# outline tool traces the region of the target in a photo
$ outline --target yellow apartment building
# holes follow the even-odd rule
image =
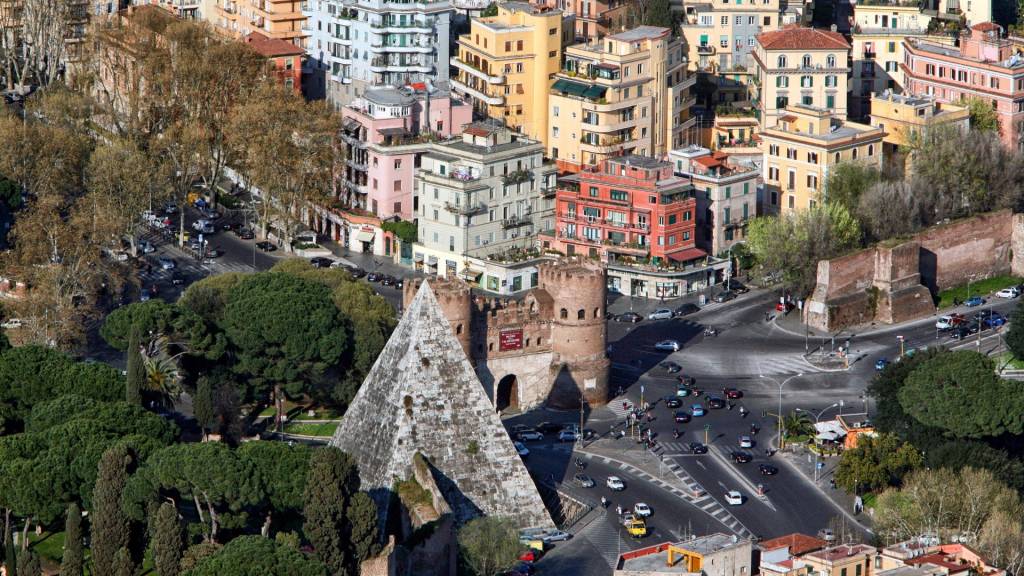
[[[734,3],[704,2],[685,3],[683,21],[681,28],[688,51],[689,69],[720,73],[740,69],[751,69],[750,55],[755,51],[756,37],[760,33],[778,30],[781,26],[780,0],[758,0],[748,3],[738,2]]]
[[[779,209],[784,213],[810,208],[823,199],[824,185],[832,168],[843,162],[862,162],[882,170],[884,130],[871,126],[842,120],[836,117],[832,110],[804,105],[790,105],[783,112],[776,125],[761,131],[762,171],[765,181],[767,203],[770,210]]]
[[[696,100],[690,91],[697,78],[687,71],[682,41],[673,37],[669,28],[642,26],[590,43],[566,47],[564,70],[558,73],[548,95],[547,117],[549,124],[546,140],[548,156],[557,161],[561,170],[578,171],[583,165],[597,165],[610,156],[629,155],[664,157],[671,149],[683,146],[696,138],[696,118],[689,113]]]
[[[887,168],[896,168],[906,173],[912,172],[913,153],[908,153],[927,131],[938,126],[948,126],[965,133],[969,128],[969,111],[965,106],[943,103],[928,95],[916,96],[901,95],[886,91],[880,94],[874,94],[870,101],[870,125],[886,132],[883,142],[883,154]]]
[[[800,557],[800,561],[808,566],[810,573],[816,576],[873,576],[874,564],[874,559],[878,554],[877,549],[871,546],[860,544],[844,544],[805,554]]]
[[[778,118],[790,104],[814,106],[831,110],[836,118],[846,119],[850,45],[841,34],[831,31],[793,26],[771,32],[762,33],[756,37],[756,48],[753,56],[755,71],[751,92],[762,126],[767,128],[775,125]]]
[[[851,100],[849,104],[849,117],[866,120],[870,112],[871,95],[887,90],[902,91],[904,86],[900,65],[903,61],[903,40],[908,37],[926,36],[932,16],[918,7],[918,3],[913,0],[869,0],[867,4],[859,2],[854,8],[854,24],[851,31],[852,45],[852,57]],[[952,38],[944,35],[947,42],[952,43]]]
[[[458,71],[450,83],[454,92],[472,102],[476,110],[490,117],[503,120],[508,126],[532,139],[543,140],[548,132],[548,89],[559,70],[563,48],[573,39],[573,18],[559,10],[518,1],[499,3],[497,16],[472,19],[470,33],[459,36],[456,56],[450,62]]]
[[[302,12],[300,0],[216,0],[210,20],[219,34],[235,38],[241,38],[252,32],[258,32],[270,38],[281,39],[299,46],[304,46],[304,38],[308,35],[301,29],[306,18]]]

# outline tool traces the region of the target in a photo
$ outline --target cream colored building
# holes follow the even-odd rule
[[[798,27],[788,27],[781,30],[759,34],[756,39],[756,48],[754,53],[755,75],[751,90],[762,127],[773,127],[788,105],[817,106],[831,111],[835,118],[846,119],[850,45],[841,34],[831,31]]]
[[[932,16],[918,7],[918,3],[903,0],[897,3],[858,3],[854,8],[855,23],[851,32],[852,42],[852,57],[851,100],[849,104],[849,117],[859,119],[866,119],[870,113],[870,101],[872,93],[880,93],[886,90],[903,91],[904,83],[900,65],[903,61],[903,40],[907,37],[926,36]],[[952,42],[952,38],[944,37],[947,41]]]
[[[548,132],[546,138],[548,157],[557,161],[562,170],[578,171],[582,165],[599,165],[606,157],[633,154],[644,156],[664,157],[671,149],[684,145],[695,137],[696,119],[689,114],[695,101],[690,91],[696,80],[695,75],[687,71],[682,42],[666,28],[642,26],[631,30],[608,36],[596,42],[571,46],[566,49],[564,70],[557,75],[548,98]]]
[[[968,27],[985,22],[993,21],[993,0],[938,0],[938,11],[944,14],[960,14],[964,16]]]
[[[458,72],[450,81],[453,92],[471,101],[477,111],[490,117],[503,120],[509,127],[533,139],[543,139],[548,132],[548,88],[559,69],[564,46],[572,42],[573,32],[572,18],[559,10],[522,2],[506,2],[498,5],[497,16],[472,19],[470,33],[459,36],[457,54],[450,63]]]
[[[913,155],[906,152],[913,147],[927,131],[938,126],[948,126],[965,133],[969,128],[969,110],[964,106],[942,103],[926,95],[918,97],[899,95],[891,93],[874,94],[870,102],[871,113],[870,124],[884,131],[883,152],[886,165],[907,172],[912,170]]]
[[[768,210],[780,209],[784,213],[810,208],[824,200],[826,182],[831,169],[843,162],[861,162],[882,170],[884,130],[867,125],[841,120],[829,109],[800,105],[789,105],[778,119],[777,125],[763,130],[760,135],[763,158],[762,165]]]
[[[763,32],[779,30],[781,17],[779,0],[759,0],[751,3],[727,3],[715,2],[685,3],[683,23],[681,27],[688,51],[688,57],[691,70],[725,72],[739,67],[751,69],[749,57],[755,48],[757,35]]]

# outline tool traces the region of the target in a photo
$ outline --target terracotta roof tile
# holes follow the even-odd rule
[[[767,551],[788,547],[790,555],[795,556],[799,556],[806,553],[822,549],[826,547],[828,543],[824,540],[803,534],[799,533],[794,533],[787,535],[767,540],[757,544],[761,549]]]
[[[836,49],[850,50],[850,45],[844,37],[839,33],[826,30],[800,27],[792,27],[774,31],[758,34],[757,39],[761,46],[768,50],[813,50]]]
[[[981,22],[971,27],[971,29],[976,31],[983,32],[999,31],[1001,28],[998,24],[991,22]]]
[[[253,32],[244,37],[244,42],[265,57],[270,58],[277,57],[301,55],[305,53],[304,49],[282,39],[271,38],[257,32]]]

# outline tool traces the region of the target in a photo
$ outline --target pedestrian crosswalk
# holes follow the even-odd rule
[[[764,354],[753,352],[731,355],[709,354],[697,350],[681,352],[679,362],[684,366],[687,373],[694,376],[727,374],[753,376],[765,375],[769,376],[802,373],[821,372],[822,370],[807,361],[802,352],[782,353],[775,352]]]

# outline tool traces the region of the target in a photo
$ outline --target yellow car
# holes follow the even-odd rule
[[[627,531],[633,538],[640,538],[647,535],[647,528],[645,522],[640,519],[633,519],[626,524]]]

